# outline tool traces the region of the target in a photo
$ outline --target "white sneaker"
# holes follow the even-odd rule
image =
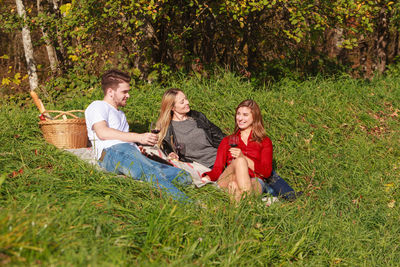
[[[266,206],[269,207],[272,203],[279,202],[279,199],[276,197],[263,197],[262,200],[264,202],[266,202]]]

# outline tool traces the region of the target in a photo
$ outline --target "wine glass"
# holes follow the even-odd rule
[[[155,122],[151,122],[150,125],[150,129],[151,133],[156,134],[157,134],[161,131],[160,130],[157,126],[157,123]],[[152,147],[156,148],[157,146],[157,144],[156,144]]]
[[[176,146],[176,151],[179,157],[180,158],[184,156],[185,154],[185,144],[181,143],[178,143]]]
[[[239,137],[236,135],[231,135],[229,138],[229,143],[230,147],[237,147],[239,142]]]
[[[156,134],[157,134],[161,131],[160,130],[157,126],[156,122],[151,122],[150,127],[150,129],[151,133]]]

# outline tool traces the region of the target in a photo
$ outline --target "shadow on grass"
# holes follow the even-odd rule
[[[150,121],[148,121],[146,120],[141,123],[130,121],[128,123],[130,126],[130,131],[133,132],[138,133],[142,133],[149,132]]]

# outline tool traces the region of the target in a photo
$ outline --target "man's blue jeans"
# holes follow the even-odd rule
[[[100,166],[110,172],[121,173],[135,179],[150,182],[154,185],[165,190],[171,194],[174,199],[179,200],[187,199],[189,198],[172,183],[176,182],[183,185],[189,185],[192,181],[190,174],[181,169],[177,168],[154,161],[146,157],[135,147],[129,143],[120,143],[122,144],[117,144],[105,149],[105,157],[99,164]]]

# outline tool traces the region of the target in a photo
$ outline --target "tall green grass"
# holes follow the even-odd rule
[[[172,87],[181,87],[188,95],[192,108],[204,112],[209,119],[228,133],[234,128],[234,107],[245,98],[253,98],[260,104],[268,133],[274,144],[274,167],[297,190],[305,191],[304,196],[292,203],[282,202],[267,208],[261,200],[255,198],[236,207],[230,204],[227,195],[212,187],[197,189],[190,187],[183,189],[190,197],[203,203],[206,207],[178,203],[147,184],[123,177],[101,172],[70,154],[45,143],[37,125],[37,112],[31,104],[21,107],[3,101],[0,116],[0,236],[0,264],[47,265],[151,265],[223,265],[289,265],[396,266],[400,260],[399,238],[400,234],[399,193],[400,160],[399,135],[400,77],[388,77],[366,82],[346,78],[328,79],[318,78],[303,82],[284,80],[270,88],[257,89],[229,73],[224,73],[205,80],[184,77],[170,82]],[[124,110],[134,131],[146,131],[150,121],[156,119],[162,94],[165,89],[156,84],[134,88],[127,106]],[[47,99],[46,107],[62,110],[83,109],[92,101],[101,97],[100,87],[90,90],[83,90],[82,96],[66,96],[55,103]]]

